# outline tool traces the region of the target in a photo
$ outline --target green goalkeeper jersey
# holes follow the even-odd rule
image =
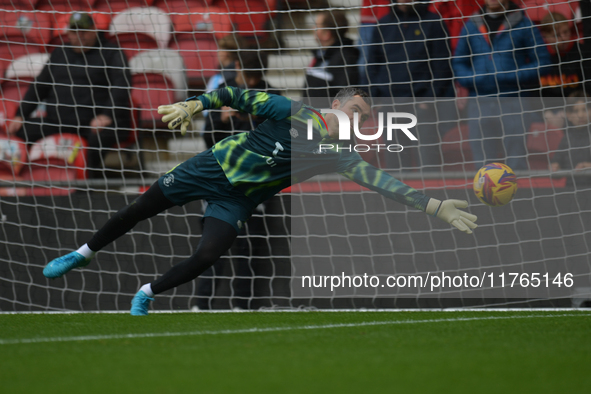
[[[292,184],[301,182],[315,175],[336,172],[359,184],[398,202],[424,211],[430,198],[364,161],[358,153],[336,148],[342,143],[329,137],[326,123],[319,111],[302,103],[285,97],[252,90],[245,90],[234,87],[226,87],[197,97],[203,103],[204,109],[215,109],[226,106],[267,119],[253,131],[228,137],[214,145],[212,149],[214,156],[231,184],[256,203],[261,203]],[[309,139],[308,127],[309,119],[312,125],[312,135]],[[325,148],[332,145],[332,149]]]

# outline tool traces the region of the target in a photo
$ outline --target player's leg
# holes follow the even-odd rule
[[[66,255],[53,260],[46,266],[43,272],[46,277],[51,278],[56,278],[61,276],[75,268],[88,265],[96,253],[107,245],[123,235],[133,228],[138,222],[149,218],[175,205],[165,197],[157,182],[130,204],[119,211],[107,221],[105,225],[95,233],[89,242],[81,247],[77,250]]]
[[[88,243],[89,248],[95,252],[100,250],[133,228],[139,222],[152,217],[163,211],[176,205],[166,198],[157,181],[148,190],[127,206],[120,210],[103,225],[103,227],[97,231]]]
[[[155,294],[159,294],[195,279],[216,262],[222,254],[226,252],[231,246],[237,236],[237,229],[225,221],[212,217],[207,217],[204,219],[203,234],[195,252],[191,257],[181,262],[170,269],[162,276],[152,283],[144,285],[136,295],[132,301],[131,315],[147,315],[149,304]]]

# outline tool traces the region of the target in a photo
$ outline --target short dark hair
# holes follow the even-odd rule
[[[264,71],[267,67],[268,61],[267,63],[268,56],[265,52],[253,51],[241,51],[238,56],[238,60],[240,63],[241,69],[244,77],[249,78],[257,77],[262,78],[264,74]]]
[[[336,95],[334,99],[340,101],[341,106],[355,96],[358,96],[364,99],[365,102],[369,105],[371,105],[370,99],[368,93],[362,89],[353,87],[347,87],[349,88],[344,88],[339,91]]]
[[[540,31],[544,34],[555,34],[555,25],[566,23],[568,24],[568,20],[562,13],[556,12],[548,12],[541,20],[539,26]]]
[[[248,48],[246,41],[242,36],[233,33],[225,36],[218,40],[218,49],[220,50],[229,52],[232,59],[234,61],[238,60],[238,51]]]
[[[322,20],[322,28],[330,30],[335,38],[340,39],[344,38],[349,28],[349,23],[345,12],[340,10],[335,10],[333,11],[324,11],[320,13]]]
[[[69,30],[91,30],[95,28],[95,24],[93,19],[91,15],[87,13],[83,12],[75,12],[70,16],[69,23]]]

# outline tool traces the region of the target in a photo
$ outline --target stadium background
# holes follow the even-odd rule
[[[0,59],[2,66],[0,128],[14,115],[15,105],[53,47],[61,45],[71,11],[91,11],[99,27],[126,48],[133,76],[134,138],[111,150],[110,165],[116,177],[103,181],[85,179],[83,170],[60,157],[31,160],[31,156],[6,156],[11,147],[3,146],[0,198],[0,310],[125,310],[140,284],[165,271],[181,257],[189,255],[200,232],[201,204],[175,209],[144,224],[100,254],[91,267],[50,283],[40,273],[46,262],[77,247],[117,208],[130,201],[160,174],[205,148],[199,132],[184,137],[166,130],[156,112],[157,106],[203,92],[207,79],[217,72],[217,40],[232,32],[245,36],[257,52],[270,56],[265,78],[286,96],[300,98],[305,82],[304,70],[318,46],[314,38],[314,14],[319,10],[345,9],[349,20],[351,38],[358,38],[357,29],[369,14],[381,15],[388,8],[379,1],[368,7],[360,1],[189,1],[131,1],[114,3],[100,0],[74,1],[0,1],[2,37]],[[210,308],[230,308],[240,296],[233,293],[231,282],[242,279],[251,281],[252,294],[246,298],[248,308],[273,307],[321,307],[518,306],[570,306],[574,290],[546,297],[510,297],[503,291],[495,298],[469,294],[449,298],[444,293],[435,298],[366,296],[338,298],[331,295],[306,299],[294,298],[288,285],[292,276],[290,241],[293,204],[316,208],[321,190],[336,197],[330,211],[298,213],[298,218],[319,216],[341,217],[361,200],[364,206],[383,205],[383,212],[404,218],[400,227],[388,229],[391,238],[408,236],[409,250],[402,251],[411,266],[425,256],[432,260],[444,250],[460,263],[465,253],[474,256],[497,256],[496,264],[506,264],[518,271],[573,272],[580,298],[586,299],[589,289],[590,258],[588,188],[567,186],[564,177],[551,177],[545,170],[562,134],[536,126],[526,132],[532,141],[529,159],[531,170],[519,173],[521,190],[512,205],[497,211],[479,204],[470,191],[473,169],[465,124],[459,121],[443,135],[440,147],[446,173],[434,175],[416,171],[397,172],[396,176],[433,196],[468,199],[480,218],[481,227],[472,241],[449,231],[438,237],[439,227],[426,217],[420,218],[397,206],[374,200],[375,196],[335,177],[314,179],[303,186],[287,190],[257,213],[240,249],[231,251],[229,261],[248,263],[252,273],[243,279],[232,268],[224,270],[214,297],[206,297]],[[578,33],[577,41],[584,39],[586,25],[578,1],[518,1],[535,22],[552,9],[564,13]],[[433,1],[432,10],[442,15],[448,26],[452,44],[456,40],[464,20],[477,8],[474,1]],[[155,304],[156,309],[190,309],[198,300],[195,283],[163,296]],[[365,213],[357,213],[345,228],[344,239],[356,236],[352,230],[364,221]],[[473,268],[483,270],[492,265],[480,257]],[[430,239],[426,254],[416,253],[424,243],[425,236]],[[192,129],[201,130],[204,120],[196,118]],[[379,157],[365,157],[380,166]],[[401,251],[390,244],[392,256]],[[330,233],[313,235],[330,239]],[[464,93],[456,91],[458,104]]]

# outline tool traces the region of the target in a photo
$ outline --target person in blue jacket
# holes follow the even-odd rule
[[[539,31],[527,17],[524,11],[509,0],[485,0],[484,8],[467,20],[460,37],[452,63],[455,76],[460,84],[468,89],[470,96],[479,98],[469,102],[468,109],[470,141],[475,167],[479,168],[487,162],[503,160],[502,147],[498,145],[502,139],[507,165],[514,169],[527,169],[525,141],[525,131],[528,126],[527,109],[530,103],[521,97],[533,96],[535,91],[539,89],[540,77],[550,70],[551,60],[545,44]]]
[[[427,4],[414,3],[409,0],[394,0],[390,13],[380,19],[374,31],[368,53],[367,73],[372,97],[391,97],[398,105],[397,112],[412,112],[417,118],[418,150],[404,142],[405,150],[399,154],[387,156],[387,166],[392,167],[420,167],[424,170],[434,170],[440,167],[439,135],[437,128],[438,116],[434,98],[453,96],[453,78],[451,66],[451,53],[446,26],[439,16],[429,11]]]

